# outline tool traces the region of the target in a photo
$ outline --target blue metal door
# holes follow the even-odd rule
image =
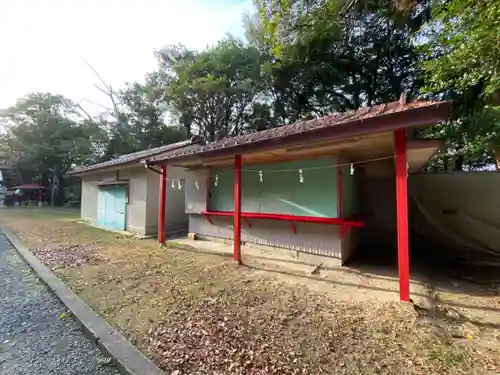
[[[109,186],[99,188],[98,197],[98,225],[106,228],[118,230],[125,230],[126,195],[126,191],[124,186]]]

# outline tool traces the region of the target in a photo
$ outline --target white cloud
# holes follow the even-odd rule
[[[251,0],[93,0],[26,0],[22,1],[2,1],[0,5],[0,45],[2,49],[0,60],[0,108],[13,104],[15,99],[30,91],[48,91],[65,95],[77,101],[87,98],[101,103],[107,103],[106,99],[93,86],[97,79],[82,60],[87,59],[108,82],[118,88],[126,82],[141,79],[147,71],[153,69],[155,65],[153,50],[167,44],[182,43],[192,48],[200,49],[215,42],[229,32],[238,36],[242,35],[242,13],[251,8]]]

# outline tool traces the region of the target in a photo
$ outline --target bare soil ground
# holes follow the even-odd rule
[[[317,287],[321,283],[345,282],[353,274],[361,281],[370,277],[359,270],[334,271],[335,277],[328,281],[261,267],[239,267],[227,256],[197,252],[190,249],[161,248],[152,240],[141,240],[92,228],[76,222],[79,212],[72,210],[23,208],[0,211],[0,223],[17,233],[39,258],[52,268],[67,284],[97,312],[122,332],[165,370],[178,370],[184,374],[498,374],[500,370],[500,355],[499,322],[500,302],[497,286],[472,287],[468,284],[441,279],[434,285],[427,285],[428,297],[434,302],[432,306],[420,307],[386,300],[377,295],[359,298],[335,298],[340,289]],[[362,282],[351,286],[362,293]]]

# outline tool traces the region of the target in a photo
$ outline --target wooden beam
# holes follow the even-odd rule
[[[234,238],[234,260],[241,264],[241,176],[242,160],[241,155],[237,154],[234,158]]]
[[[161,245],[165,243],[165,231],[166,209],[166,194],[167,186],[166,182],[167,178],[167,166],[163,165],[161,168],[160,180],[159,189],[159,199],[158,222],[158,241]]]
[[[342,172],[343,174],[342,167],[342,159],[341,155],[338,155],[337,160],[336,172],[337,176],[337,208],[338,218],[342,219],[344,218],[343,211],[343,189]]]
[[[399,129],[394,132],[395,148],[396,194],[397,220],[398,265],[399,275],[400,301],[410,302],[409,256],[408,202],[407,185],[407,165],[406,142],[406,134],[405,129]]]

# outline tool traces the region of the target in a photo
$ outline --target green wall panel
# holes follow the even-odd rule
[[[211,206],[212,210],[221,211],[233,211],[234,203],[234,187],[233,183],[234,179],[234,174],[233,170],[229,169],[218,169],[213,171],[212,177],[211,198]]]
[[[260,212],[260,198],[259,181],[260,181],[258,173],[252,172],[248,172],[244,170],[242,173],[242,200],[241,204],[243,212]]]
[[[253,212],[287,214],[305,216],[328,217],[338,217],[337,196],[337,185],[336,158],[331,157],[265,165],[243,166],[242,177],[242,210],[246,212]],[[222,211],[233,211],[233,185],[234,173],[229,169],[213,170],[212,183],[212,209]],[[299,169],[302,169],[303,182],[300,181]],[[260,181],[259,171],[262,171],[262,181]],[[214,185],[217,179],[217,186]]]

